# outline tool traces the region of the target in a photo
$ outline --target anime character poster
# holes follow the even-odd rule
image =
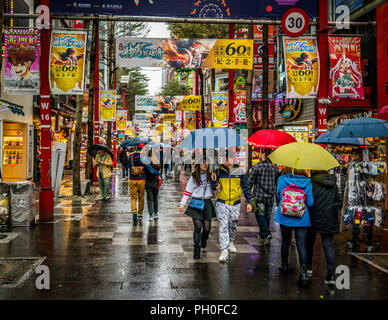
[[[228,122],[229,107],[228,106],[228,93],[226,92],[212,92],[212,121],[215,127],[218,127],[227,126]]]
[[[330,80],[329,85],[329,98],[346,99],[364,99],[364,94],[361,67],[361,50],[360,37],[334,37],[329,37],[330,74],[329,75]]]
[[[287,98],[316,98],[319,84],[319,56],[317,46],[317,42],[315,37],[300,37],[296,38],[288,37],[284,37],[283,40],[284,54],[284,58],[286,65],[286,76]]]
[[[154,67],[177,68],[209,68],[232,69],[253,69],[253,40],[205,39],[162,39],[118,38],[116,41],[116,60],[119,67]]]
[[[246,113],[246,93],[245,89],[240,91],[234,91],[233,111],[234,117],[234,123],[245,123],[247,122]]]
[[[117,130],[125,130],[127,125],[127,111],[125,110],[117,110],[116,113],[116,122]]]
[[[31,29],[7,29],[4,31],[5,49],[5,61],[4,84],[3,90],[5,94],[27,94],[38,95],[40,92],[40,71],[39,67],[40,57],[40,31]]]
[[[196,112],[194,111],[185,111],[185,128],[190,131],[191,131],[195,130],[196,126]]]
[[[100,90],[99,105],[100,103],[100,121],[115,121],[116,119],[116,91],[114,90]]]
[[[53,30],[51,36],[50,61],[49,79],[51,91],[52,94],[69,94],[74,95],[83,94],[84,84],[85,55],[87,38],[87,32],[81,31],[76,31],[66,32]]]

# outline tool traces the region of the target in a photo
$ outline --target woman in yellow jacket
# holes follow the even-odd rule
[[[111,156],[102,149],[98,151],[98,152],[95,158],[95,162],[94,166],[97,167],[97,175],[100,189],[101,193],[101,197],[96,200],[102,200],[106,201],[111,199],[110,194],[110,187],[111,169],[113,165]]]

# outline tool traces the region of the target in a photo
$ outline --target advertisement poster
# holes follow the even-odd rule
[[[262,60],[263,52],[263,43],[256,43],[255,41],[254,45],[253,66],[254,70],[262,70],[263,68],[263,58]],[[275,56],[274,52],[275,48],[273,43],[269,43],[268,46],[268,58],[269,56],[268,62],[268,66],[269,70],[274,70],[274,56]]]
[[[116,124],[117,130],[125,130],[127,125],[127,111],[125,110],[116,110]]]
[[[287,98],[316,98],[319,84],[319,56],[317,48],[317,42],[315,37],[300,37],[296,38],[288,37],[283,37],[284,55],[284,59],[286,63],[286,75]]]
[[[133,122],[134,124],[147,123],[147,125],[150,121],[150,114],[148,113],[135,113],[133,116]]]
[[[257,101],[258,101],[262,100],[263,96],[263,70],[255,70],[253,73],[252,94],[252,100]],[[273,98],[274,86],[274,72],[273,70],[269,70],[268,75],[268,98],[271,99]]]
[[[196,115],[195,111],[185,111],[185,129],[192,131],[196,129]]]
[[[253,69],[253,40],[215,39],[165,39],[125,38],[118,38],[116,41],[116,59],[118,67],[153,67],[176,68],[198,68],[231,69]]]
[[[233,111],[234,117],[234,123],[245,123],[247,122],[246,113],[246,92],[247,91],[244,90],[240,91],[234,91]]]
[[[202,103],[202,96],[135,96],[135,111],[150,111],[168,113],[172,113],[178,110],[185,111],[200,111]]]
[[[127,121],[125,132],[125,134],[131,137],[134,137],[135,135],[135,131],[132,126],[132,121]]]
[[[100,121],[115,121],[116,119],[116,90],[100,90],[100,97],[99,101],[100,107]]]
[[[54,30],[51,34],[50,61],[49,79],[51,92],[53,94],[57,94],[82,95],[84,90],[85,57],[87,38],[87,32],[81,31],[75,31],[67,32]]]
[[[7,94],[27,94],[38,95],[40,92],[40,71],[39,67],[40,59],[40,31],[32,29],[5,29],[4,33],[5,49],[5,61],[4,84],[3,91]]]
[[[170,113],[172,114],[163,114],[162,122],[163,121],[165,123],[176,123],[176,114],[174,113]]]
[[[228,122],[229,107],[228,106],[228,93],[226,92],[212,92],[212,121],[215,127],[223,126],[227,126]]]
[[[364,94],[362,74],[361,63],[361,48],[360,37],[333,37],[329,37],[329,47],[330,67],[329,98],[346,99],[364,99]]]

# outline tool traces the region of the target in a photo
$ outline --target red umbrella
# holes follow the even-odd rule
[[[286,144],[297,142],[295,138],[289,134],[281,131],[275,130],[260,130],[254,134],[248,139],[248,143],[252,145],[257,148],[277,149],[279,147]]]
[[[384,107],[380,109],[379,113],[388,113],[388,105],[386,106],[384,106]]]

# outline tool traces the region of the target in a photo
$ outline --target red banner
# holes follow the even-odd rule
[[[361,50],[360,37],[329,37],[330,72],[329,93],[329,98],[346,99],[364,99],[364,93],[362,80],[361,55]]]
[[[234,119],[234,123],[245,123],[247,122],[246,113],[246,90],[243,90],[239,91],[234,91],[234,100],[233,105]]]

